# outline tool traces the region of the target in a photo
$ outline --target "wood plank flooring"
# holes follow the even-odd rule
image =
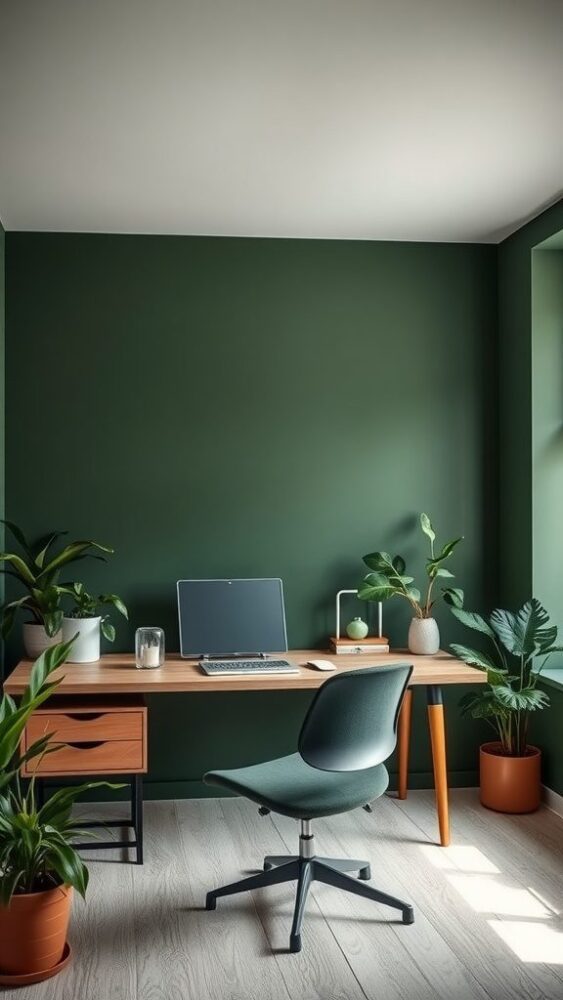
[[[203,908],[206,890],[259,869],[265,853],[294,853],[297,846],[297,823],[282,817],[260,817],[255,806],[235,798],[145,803],[145,866],[121,863],[122,852],[89,852],[91,879],[87,902],[75,900],[70,937],[75,957],[65,972],[46,983],[0,995],[23,1000],[364,1000],[563,1000],[563,820],[545,809],[524,818],[504,816],[481,809],[474,789],[452,791],[452,847],[437,847],[433,792],[413,792],[402,803],[390,796],[377,801],[372,815],[361,810],[315,823],[318,854],[367,858],[371,862],[374,885],[414,903],[415,925],[403,926],[393,911],[326,886],[315,885],[310,895],[303,932],[303,952],[297,956],[286,952],[294,902],[294,884],[218,900],[217,911],[207,913]],[[104,815],[115,816],[121,807],[103,806]]]

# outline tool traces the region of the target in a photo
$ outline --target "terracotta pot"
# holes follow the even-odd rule
[[[52,889],[28,894],[14,895],[8,907],[0,907],[0,972],[15,975],[44,973],[61,961],[66,941],[73,890],[68,886],[59,886]]]
[[[485,807],[499,812],[519,814],[533,812],[539,807],[541,799],[541,752],[537,747],[527,746],[526,756],[511,756],[503,753],[501,744],[497,742],[483,744],[480,749],[480,801]]]

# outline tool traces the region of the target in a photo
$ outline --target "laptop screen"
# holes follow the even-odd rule
[[[177,582],[179,622],[181,653],[183,657],[255,654],[287,651],[287,643],[282,581],[278,579],[221,579],[217,580],[182,580]]]

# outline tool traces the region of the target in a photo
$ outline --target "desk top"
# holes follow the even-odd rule
[[[317,650],[293,650],[276,655],[299,665],[299,674],[285,674],[233,676],[207,676],[201,671],[198,660],[181,659],[175,654],[170,655],[162,667],[155,669],[137,669],[133,654],[111,653],[92,663],[65,663],[51,678],[63,677],[56,694],[79,694],[90,695],[147,693],[315,689],[336,673],[320,671],[306,665],[308,659],[322,658],[330,660],[336,664],[338,672],[378,665],[389,665],[399,662],[410,662],[414,667],[410,685],[439,685],[485,683],[486,674],[441,651],[433,656],[414,655],[402,650],[392,653],[372,655],[337,655]],[[13,696],[22,694],[28,681],[31,661],[23,659],[4,683],[4,690]]]

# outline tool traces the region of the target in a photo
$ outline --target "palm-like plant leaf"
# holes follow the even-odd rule
[[[549,703],[549,698],[546,693],[536,688],[525,688],[521,690],[516,690],[508,685],[498,685],[493,688],[495,699],[508,709],[515,711],[522,711],[531,712],[546,707]]]
[[[470,612],[463,609],[453,608],[451,613],[463,624],[469,628],[480,632],[493,640],[495,639],[495,634],[493,630],[484,618],[480,615],[474,612]]]
[[[461,659],[468,664],[487,671],[502,674],[507,672],[493,660],[487,654],[464,645],[453,643],[451,646],[452,651]]]
[[[557,634],[557,627],[548,627],[549,617],[546,611],[537,599],[532,598],[516,614],[500,609],[493,611],[491,615],[491,623],[500,640],[507,650],[517,656],[529,657],[550,647],[555,641]]]

